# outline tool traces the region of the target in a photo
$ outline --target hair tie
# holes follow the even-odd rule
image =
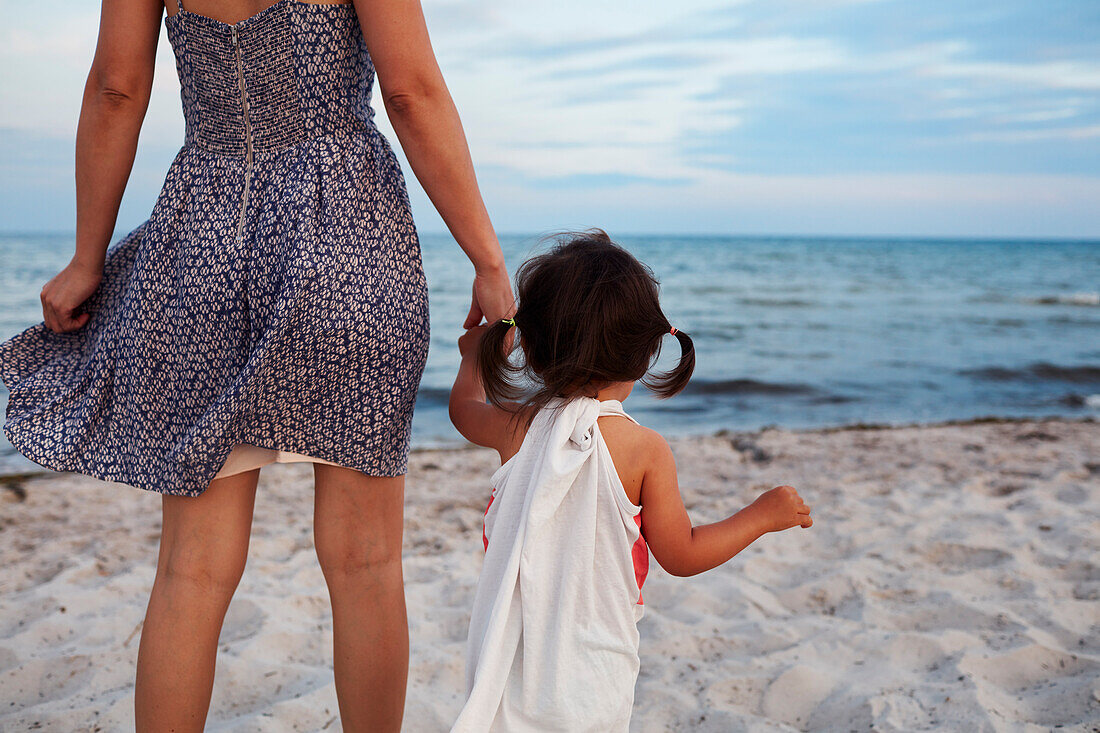
[[[515,323],[514,318],[509,318],[505,319],[501,319],[501,322],[506,324],[510,326],[515,326]]]
[[[676,328],[675,327],[671,327],[670,332],[670,334],[675,336],[677,333],[678,332]]]

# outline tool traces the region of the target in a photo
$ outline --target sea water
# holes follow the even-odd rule
[[[753,429],[768,425],[802,428],[845,424],[930,422],[986,416],[1100,416],[1100,242],[713,236],[620,236],[617,240],[650,266],[661,283],[662,304],[672,324],[692,336],[698,353],[695,375],[685,392],[669,400],[656,400],[639,385],[625,406],[640,421],[668,435],[702,434],[724,429]],[[447,419],[447,395],[459,362],[456,342],[469,306],[472,268],[450,236],[424,234],[420,241],[430,290],[432,343],[414,417],[413,442],[415,446],[454,445],[463,442]],[[0,338],[7,338],[41,320],[39,289],[72,257],[72,235],[0,235]],[[535,235],[501,237],[509,270],[550,245]],[[0,474],[31,468],[4,439],[0,444]],[[677,341],[669,336],[655,369],[668,369],[679,355]]]

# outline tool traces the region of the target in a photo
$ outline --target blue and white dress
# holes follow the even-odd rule
[[[13,445],[29,458],[51,469],[78,472],[168,494],[200,495],[238,444],[302,455],[376,475],[393,476],[406,472],[413,405],[428,352],[429,320],[426,282],[403,174],[390,146],[375,126],[370,100],[374,71],[353,6],[282,1],[232,26],[182,9],[166,21],[181,84],[187,136],[148,220],[108,250],[102,284],[83,307],[92,317],[84,329],[60,335],[40,324],[0,345],[0,374],[11,392],[4,431]]]

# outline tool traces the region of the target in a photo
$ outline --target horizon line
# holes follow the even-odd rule
[[[614,237],[645,238],[715,239],[770,239],[837,240],[947,242],[1025,243],[1100,244],[1100,235],[1081,236],[1029,235],[1007,236],[1003,235],[897,234],[858,234],[854,233],[826,234],[784,233],[780,232],[762,233],[741,232],[737,233],[702,232],[655,232],[619,231]],[[579,227],[575,229],[558,229],[519,231],[497,231],[497,239],[516,238],[552,238],[557,235],[584,231],[590,227]],[[75,229],[0,229],[0,236],[75,236]],[[453,237],[450,232],[443,230],[418,230],[418,236]],[[113,243],[130,231],[121,231],[112,238]]]

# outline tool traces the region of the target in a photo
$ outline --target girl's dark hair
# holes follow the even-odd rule
[[[526,424],[554,398],[586,394],[590,396],[610,382],[640,381],[661,398],[671,397],[686,387],[696,363],[692,339],[680,330],[675,333],[682,352],[678,364],[668,372],[647,375],[651,365],[660,353],[663,337],[670,334],[671,325],[659,305],[659,284],[651,270],[597,228],[583,232],[558,235],[553,248],[526,261],[516,273],[517,310],[514,318],[525,358],[521,364],[513,364],[504,348],[510,326],[501,321],[490,324],[478,347],[477,365],[488,400],[497,407],[523,415]],[[535,392],[525,391],[516,381],[524,376],[535,385]]]

